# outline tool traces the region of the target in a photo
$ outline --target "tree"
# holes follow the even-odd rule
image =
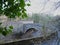
[[[30,6],[30,4],[26,4],[25,1],[26,0],[0,0],[0,16],[3,15],[4,15],[11,19],[12,18],[16,18],[17,17],[22,18],[20,17],[24,18],[27,17],[26,9],[25,8],[26,6]],[[9,29],[6,28],[8,27],[2,27],[1,24],[3,23],[0,23],[0,33],[4,35],[7,35],[10,31],[11,33],[11,31],[13,28],[13,26],[9,26]]]
[[[33,14],[32,16],[34,23],[39,23],[40,18],[39,15],[40,14]]]

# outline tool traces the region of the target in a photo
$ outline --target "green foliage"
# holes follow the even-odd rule
[[[26,4],[24,0],[0,0],[0,16],[3,15],[7,16],[9,18],[14,18],[19,17],[20,19],[20,17],[24,18],[28,16],[27,15],[26,11],[25,6],[30,6],[30,4]],[[3,23],[0,23],[0,33],[4,35],[5,37],[8,33],[12,32],[13,26],[9,26],[9,30],[7,27],[2,27],[1,24]]]
[[[8,17],[11,18],[15,18],[16,16],[19,17],[21,16],[22,18],[27,17],[25,6],[30,6],[30,4],[26,4],[24,0],[0,0],[0,15],[3,14]]]
[[[27,6],[30,6],[30,4],[27,4]]]
[[[10,29],[13,29],[13,26],[9,26]]]
[[[9,26],[9,28],[5,27],[2,27],[0,24],[0,33],[5,36],[11,32],[12,32],[13,28],[13,26]]]

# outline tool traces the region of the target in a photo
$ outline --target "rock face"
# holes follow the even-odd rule
[[[24,41],[21,41],[10,43],[4,45],[57,45],[58,44],[57,37],[56,33],[53,33],[50,37],[46,37],[46,39],[40,38],[33,39]]]
[[[44,25],[38,23],[28,23],[28,24],[23,24],[19,22],[7,22],[7,26],[12,25],[14,26],[13,33],[12,33],[8,35],[6,37],[3,36],[2,35],[0,36],[0,43],[3,43],[6,42],[6,43],[11,41],[12,42],[17,40],[24,39],[26,40],[24,37],[23,38],[20,37],[20,35],[25,35],[28,34],[28,36],[31,35],[29,38],[34,37],[36,38],[36,37],[39,37],[44,34],[42,33],[42,26]],[[30,32],[28,31],[29,29],[33,28],[37,30],[36,32],[34,32],[32,31],[32,33],[29,34],[29,33],[26,32]],[[49,31],[48,28],[46,29],[46,34],[50,34],[53,30],[49,28]],[[48,25],[45,26],[49,27]],[[22,34],[20,34],[22,32]],[[6,24],[6,23],[3,23]],[[50,26],[50,27],[52,27]],[[20,31],[22,31],[20,32]],[[28,37],[27,38],[28,38]]]
[[[22,36],[22,38],[29,38],[33,36],[32,34],[38,31],[34,28],[29,28]]]
[[[39,31],[42,30],[42,24],[37,23],[31,24],[32,23],[28,24],[24,24],[23,27],[24,32],[25,32],[30,28],[34,28]]]
[[[22,34],[20,34],[21,32],[20,31],[22,31],[23,34],[26,35],[26,34],[29,34],[29,33],[25,33],[29,28],[33,28],[37,30],[37,32],[34,33],[30,33],[33,36],[37,37],[37,36],[40,36],[40,35],[42,31],[41,30],[42,30],[42,25],[39,24],[25,24],[24,25],[20,23],[20,26],[18,22],[17,23],[12,22],[8,24],[8,26],[11,24],[12,25],[14,26],[14,30],[13,30],[13,33],[12,33],[6,36],[6,37],[5,37],[1,35],[0,40],[4,39],[3,40],[16,39],[16,38],[20,38],[20,35],[22,35]],[[18,25],[17,24],[18,24]],[[22,29],[22,30],[21,30]],[[24,33],[25,33],[25,34]]]

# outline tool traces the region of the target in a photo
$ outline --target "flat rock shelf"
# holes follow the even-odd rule
[[[39,36],[34,36],[27,38],[15,38],[7,39],[10,37],[6,37],[6,39],[2,40],[0,40],[0,45],[13,43],[16,42],[14,43],[19,42],[26,41],[31,40],[29,41],[33,40],[34,43],[34,40],[38,41],[35,39],[39,39],[41,41],[47,39],[48,39],[52,36],[53,38],[55,34],[56,36],[57,32],[58,31],[48,31],[50,32],[46,33],[46,35],[43,34]]]

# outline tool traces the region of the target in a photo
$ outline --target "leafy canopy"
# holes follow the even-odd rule
[[[30,6],[30,4],[26,4],[24,0],[0,0],[0,15],[4,14],[6,16],[9,18],[22,17],[22,18],[27,17],[25,6]]]
[[[25,8],[26,6],[30,6],[30,4],[26,4],[25,1],[26,0],[0,0],[0,16],[3,15],[7,16],[9,18],[13,18],[20,17],[24,18],[27,17],[26,9]],[[2,27],[0,23],[0,33],[4,34],[2,35],[6,35],[10,32],[12,32],[10,31],[14,28],[11,26],[10,25],[8,30],[6,27]]]

